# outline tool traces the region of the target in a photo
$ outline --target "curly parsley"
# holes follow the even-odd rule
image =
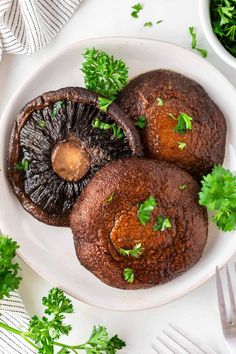
[[[134,279],[134,273],[133,269],[129,268],[125,268],[123,274],[125,280],[129,283],[133,283]]]
[[[209,211],[213,212],[214,215],[212,219],[216,224],[218,228],[224,231],[231,231],[235,229],[236,223],[236,177],[230,171],[225,169],[219,165],[215,165],[211,173],[203,177],[201,190],[199,194],[199,203],[204,206],[206,206]]]
[[[85,60],[82,65],[82,71],[84,75],[85,86],[90,90],[94,91],[100,95],[98,102],[100,108],[105,111],[107,110],[109,106],[116,97],[118,93],[126,84],[128,80],[128,69],[123,61],[119,59],[118,60],[104,52],[91,48],[93,49],[88,49],[82,54]]]
[[[45,307],[44,317],[33,316],[29,322],[27,331],[10,326],[0,321],[0,328],[20,336],[40,354],[51,354],[55,353],[66,354],[78,354],[83,351],[88,354],[115,354],[125,346],[125,342],[119,339],[117,335],[110,338],[105,327],[100,325],[94,326],[91,334],[89,338],[85,343],[76,345],[69,345],[58,341],[63,336],[68,336],[72,329],[70,324],[65,323],[65,316],[74,312],[73,306],[70,299],[59,288],[54,288],[49,291],[48,296],[42,298],[42,302]],[[11,291],[18,289],[21,278],[18,275],[19,265],[13,261],[16,254],[16,250],[18,246],[16,242],[4,235],[0,235],[0,298],[9,297]],[[132,281],[132,274],[127,278]]]

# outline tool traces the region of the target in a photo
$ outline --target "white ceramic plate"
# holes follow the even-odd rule
[[[187,50],[167,43],[149,40],[126,38],[105,38],[101,39],[93,39],[75,43],[59,53],[38,70],[20,89],[8,104],[1,119],[0,130],[0,199],[1,203],[0,212],[0,228],[20,243],[19,255],[35,270],[41,275],[54,283],[65,291],[81,301],[103,308],[115,310],[133,310],[149,308],[167,303],[186,294],[207,280],[214,274],[216,265],[223,266],[236,250],[236,233],[220,233],[214,225],[210,225],[208,242],[201,260],[191,269],[181,276],[166,284],[145,290],[125,291],[109,287],[101,282],[79,264],[75,255],[70,229],[47,226],[39,222],[29,214],[25,212],[11,190],[6,175],[6,168],[5,163],[11,127],[20,108],[28,101],[45,91],[73,85],[78,86],[83,85],[83,78],[80,70],[84,48],[96,47],[123,59],[129,67],[130,78],[147,71],[162,68],[168,68],[184,74],[200,83],[223,111],[227,120],[228,131],[225,166],[235,171],[236,157],[235,153],[236,141],[236,91],[226,79],[212,66],[205,60]]]

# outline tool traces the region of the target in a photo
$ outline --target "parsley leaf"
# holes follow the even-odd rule
[[[131,16],[135,18],[136,18],[140,17],[138,16],[140,11],[143,10],[143,7],[141,3],[138,3],[132,6],[133,11],[131,12]]]
[[[109,107],[113,101],[113,100],[102,97],[98,97],[98,105],[101,111],[107,112],[107,111]]]
[[[179,187],[180,190],[184,190],[188,187],[187,186],[186,184],[183,184],[179,185]]]
[[[192,49],[198,51],[202,56],[202,57],[206,58],[208,55],[208,54],[207,50],[203,49],[197,47],[197,37],[195,28],[192,26],[193,27],[189,27],[189,32],[192,38],[192,42],[191,45]]]
[[[187,145],[185,142],[183,142],[179,141],[178,143],[178,147],[181,151],[185,149]]]
[[[46,122],[42,119],[41,119],[38,124],[38,127],[43,129],[46,125]]]
[[[201,190],[199,194],[199,203],[204,206],[206,206],[208,210],[214,212],[213,221],[217,224],[218,228],[224,231],[231,231],[235,229],[236,223],[236,177],[230,171],[225,169],[219,165],[215,165],[211,173],[203,177]]]
[[[134,279],[134,273],[133,269],[129,268],[125,268],[123,274],[125,280],[129,283],[133,283]]]
[[[55,103],[52,111],[51,112],[52,119],[53,117],[54,119],[57,115],[59,111],[62,107],[63,103],[63,101],[59,101]]]
[[[121,127],[118,127],[117,124],[113,123],[113,124],[106,123],[101,121],[100,119],[96,118],[92,123],[93,128],[95,128],[103,130],[107,130],[112,129],[113,131],[113,136],[118,139],[122,139],[124,136],[123,132],[122,131]]]
[[[141,243],[136,244],[133,248],[134,249],[125,249],[121,248],[119,249],[119,253],[124,256],[131,256],[135,258],[139,258],[142,254],[144,250]]]
[[[145,23],[144,22],[144,27],[153,27],[153,22],[149,21]]]
[[[146,120],[145,116],[141,115],[135,122],[135,126],[136,126],[142,129],[146,127]]]
[[[116,98],[118,92],[126,85],[128,78],[128,69],[123,61],[114,59],[114,57],[107,54],[107,53],[91,48],[93,49],[88,49],[82,54],[85,60],[82,65],[82,71],[84,75],[84,79],[86,88],[93,91],[106,98],[112,100]],[[104,104],[100,105],[104,107]]]
[[[192,129],[192,117],[184,113],[182,113],[178,116],[177,120],[178,122],[175,128],[174,127],[174,132],[179,133],[177,134],[184,135],[187,131]]]
[[[212,25],[213,30],[216,35],[222,44],[226,49],[231,54],[236,58],[236,19],[235,0],[211,0],[210,4],[210,8]]]
[[[154,196],[150,196],[149,198],[142,203],[139,203],[138,208],[137,216],[140,223],[146,226],[148,222],[150,222],[152,212],[157,205],[157,204],[156,200]]]
[[[153,230],[156,231],[163,231],[169,228],[172,228],[172,225],[168,217],[162,216],[158,216],[156,222],[153,227]]]
[[[116,192],[112,192],[111,195],[110,194],[104,202],[106,204],[110,204],[112,201],[114,197],[115,193]]]
[[[0,235],[0,301],[4,296],[9,297],[11,291],[13,291],[19,288],[20,281],[21,279],[18,275],[19,268],[19,264],[13,262],[13,259],[16,255],[16,251],[19,247],[15,241],[8,237],[4,235]]]
[[[25,172],[29,170],[29,161],[25,159],[22,160],[22,161],[15,164],[15,169],[18,171],[25,171]]]
[[[156,100],[158,106],[163,106],[164,104],[164,100],[160,97],[159,96]]]
[[[115,335],[108,341],[106,350],[107,352],[107,354],[115,354],[117,350],[119,350],[126,346],[125,342],[119,338],[117,337],[119,336]]]
[[[158,24],[159,24],[163,22],[165,20],[159,20],[155,23]]]

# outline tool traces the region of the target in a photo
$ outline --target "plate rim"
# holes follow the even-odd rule
[[[72,43],[66,45],[59,49],[52,55],[41,65],[35,69],[32,73],[18,88],[8,101],[4,108],[0,118],[0,131],[4,124],[8,115],[8,112],[17,99],[20,93],[28,86],[35,76],[36,76],[56,59],[76,47],[82,47],[84,43],[88,43],[91,41],[108,41],[113,40],[118,41],[125,41],[158,43],[167,47],[175,49],[179,51],[186,52],[196,60],[203,63],[207,66],[222,80],[234,91],[236,96],[236,89],[232,83],[225,77],[221,71],[212,64],[189,49],[183,47],[166,41],[145,38],[120,36],[113,36],[109,37],[105,36],[103,37],[92,37],[77,41],[73,41]],[[198,288],[215,275],[215,272],[211,270],[199,281],[195,284],[184,288],[184,290],[179,290],[176,295],[161,301],[155,304],[147,304],[141,308],[139,305],[135,306],[130,309],[125,308],[125,309],[112,308],[109,306],[98,305],[98,303],[92,301],[88,301],[72,291],[68,290],[66,286],[61,286],[61,284],[55,284],[55,282],[50,275],[46,275],[42,270],[40,270],[22,253],[20,247],[17,251],[17,255],[40,276],[51,283],[59,287],[67,294],[77,300],[88,305],[101,309],[118,312],[143,311],[149,309],[155,308],[175,301],[189,294],[194,290]],[[228,260],[232,257],[235,252],[233,248],[229,257],[229,252],[222,260],[221,264],[218,264],[219,268],[223,267]],[[1,222],[0,219],[0,228],[2,228]]]

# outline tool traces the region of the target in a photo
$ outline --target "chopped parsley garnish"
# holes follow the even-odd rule
[[[22,161],[15,164],[15,169],[18,171],[25,171],[25,172],[29,170],[29,161],[25,159],[22,160]]]
[[[144,27],[153,27],[153,22],[149,21],[145,23],[144,22]]]
[[[160,97],[159,96],[156,100],[158,106],[163,106],[164,104],[164,100]]]
[[[153,227],[153,230],[156,231],[164,231],[169,228],[172,228],[172,225],[168,217],[162,216],[158,216],[156,221]]]
[[[163,20],[159,20],[155,23],[158,24],[159,24],[163,22]]]
[[[44,128],[46,126],[46,122],[42,119],[41,119],[38,124],[39,129],[40,128]]]
[[[146,127],[146,120],[145,116],[141,115],[135,122],[135,126],[136,126],[142,129]]]
[[[214,215],[212,220],[215,222],[219,229],[225,231],[231,231],[235,229],[236,223],[236,177],[230,171],[225,169],[219,165],[215,165],[211,173],[206,176],[204,176],[201,182],[202,186],[201,190],[199,194],[199,201],[200,205],[206,206],[209,211],[213,212]]]
[[[210,6],[212,25],[213,30],[216,35],[222,44],[226,49],[229,53],[236,57],[236,7],[235,0],[210,0]]]
[[[205,58],[209,55],[208,54],[207,50],[203,49],[197,47],[197,37],[195,28],[192,26],[193,27],[189,27],[189,32],[192,38],[192,42],[191,45],[192,49],[198,51],[201,55],[201,56]]]
[[[181,191],[186,189],[187,187],[187,185],[185,184],[181,184],[180,186],[179,184],[179,188]]]
[[[134,249],[125,249],[121,248],[119,249],[119,253],[123,256],[131,256],[135,258],[139,258],[142,254],[144,250],[141,243],[136,244],[133,248]]]
[[[59,101],[55,103],[54,106],[54,107],[51,113],[52,118],[55,118],[57,115],[59,111],[60,108],[61,110],[63,103],[63,101]]]
[[[112,129],[113,131],[113,136],[118,139],[122,139],[124,136],[124,135],[121,128],[116,125],[118,124],[114,124],[116,123],[111,124],[103,122],[98,118],[96,118],[92,123],[92,127],[95,128],[103,130],[107,130]]]
[[[116,192],[112,192],[111,195],[110,194],[104,202],[106,204],[110,204],[113,200],[115,193]]]
[[[101,111],[107,112],[107,111],[109,107],[113,101],[113,100],[102,97],[98,97],[98,105]]]
[[[125,268],[123,274],[125,280],[129,283],[133,283],[134,279],[134,273],[133,269],[129,268]]]
[[[174,127],[174,132],[179,133],[177,134],[184,135],[187,131],[192,129],[192,117],[184,113],[181,113],[177,118],[178,123],[177,124],[175,128]]]
[[[82,65],[82,71],[84,75],[84,79],[86,88],[97,93],[103,97],[113,101],[116,97],[119,91],[126,85],[128,78],[128,69],[123,61],[119,59],[114,59],[113,55],[108,55],[107,53],[91,48],[93,49],[88,49],[82,54],[85,60]],[[101,106],[104,107],[109,102],[101,102]]]
[[[154,196],[150,196],[149,198],[142,203],[139,203],[138,208],[137,216],[140,223],[146,226],[150,221],[152,212],[157,205],[157,204],[156,200]]]
[[[141,3],[138,3],[132,6],[133,11],[131,12],[131,16],[135,18],[138,18],[139,17],[139,13],[142,9],[143,11],[143,7]]]
[[[187,145],[185,142],[183,142],[179,141],[178,143],[178,147],[181,151],[185,149]]]

